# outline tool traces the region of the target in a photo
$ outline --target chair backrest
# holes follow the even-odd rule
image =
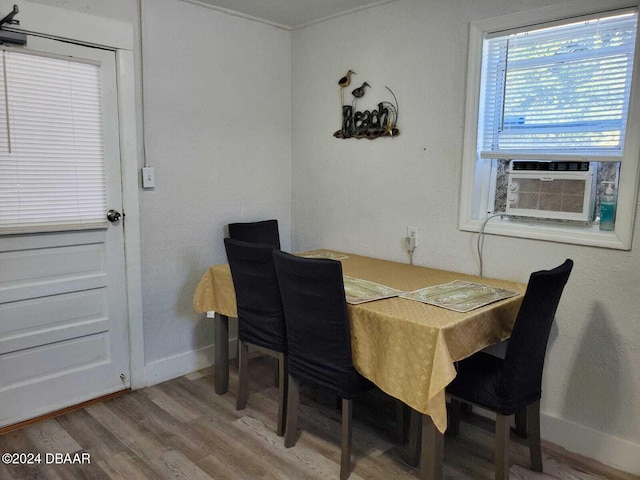
[[[563,264],[551,270],[535,272],[531,274],[523,301],[516,319],[505,357],[503,374],[499,388],[499,394],[509,403],[518,403],[522,401],[534,401],[540,398],[543,367],[549,335],[554,318],[564,287],[567,282],[573,266],[573,260],[567,259]]]
[[[240,340],[281,352],[286,352],[287,347],[284,314],[272,254],[274,247],[269,245],[247,243],[225,238],[224,241],[235,290],[238,315],[239,335]]]
[[[303,382],[316,384],[332,390],[343,398],[351,398],[361,391],[362,379],[353,367],[349,321],[345,296],[341,263],[335,260],[301,258],[279,251],[273,253],[284,310],[287,329],[289,374]]]
[[[231,239],[237,240],[250,243],[257,243],[271,245],[280,250],[280,242],[278,224],[276,219],[262,221],[242,223],[233,223],[229,224],[229,235]]]

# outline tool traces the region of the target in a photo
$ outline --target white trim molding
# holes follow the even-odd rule
[[[467,95],[465,115],[460,204],[459,229],[465,231],[480,232],[486,218],[475,202],[484,186],[477,179],[478,158],[477,149],[477,124],[479,109],[483,38],[486,33],[499,32],[598,13],[638,7],[638,0],[581,0],[472,22],[470,26],[469,50],[467,80]],[[619,180],[615,232],[602,232],[590,227],[581,228],[561,224],[525,223],[504,219],[488,221],[484,229],[485,233],[623,250],[631,250],[640,178],[640,35],[637,34],[633,72],[624,155],[621,162]]]
[[[382,0],[353,8],[340,12],[299,24],[293,25],[282,24],[269,20],[216,5],[200,0],[181,0],[184,2],[219,11],[226,14],[265,24],[288,31],[293,31],[336,18],[379,6],[398,1],[399,0]]]
[[[182,353],[150,362],[146,365],[145,372],[145,376],[147,380],[147,386],[153,385],[173,379],[193,372],[214,365],[215,351],[215,345],[210,345],[199,349]],[[234,358],[236,354],[237,344],[237,339],[229,339],[229,354],[230,358]]]
[[[131,50],[118,49],[116,53],[117,82],[118,88],[120,140],[123,210],[126,215],[124,233],[127,295],[129,324],[129,344],[131,388],[136,389],[146,387],[145,370],[142,298],[141,251],[139,203],[139,166],[137,153],[138,149],[136,122],[134,56]]]
[[[546,414],[541,414],[541,437],[555,444],[560,445],[572,452],[591,458],[618,469],[636,475],[640,475],[640,445],[584,426],[573,422]]]
[[[540,417],[541,439],[562,447],[568,451],[582,456],[590,458],[609,466],[636,475],[640,475],[640,445],[621,438],[610,435],[571,421],[541,412]],[[480,407],[474,406],[473,412],[494,422],[496,417],[495,413]]]
[[[160,383],[185,375],[212,365],[215,357],[215,346],[211,345],[197,350],[182,353],[147,363],[145,370],[145,377],[147,381],[147,386],[151,386]]]

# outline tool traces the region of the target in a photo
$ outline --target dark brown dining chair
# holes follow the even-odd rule
[[[496,424],[495,479],[500,480],[509,478],[509,461],[508,448],[510,437],[510,416],[526,408],[527,414],[531,470],[542,472],[542,462],[540,436],[540,409],[541,387],[543,368],[549,334],[560,299],[573,267],[573,260],[567,259],[563,264],[551,270],[532,273],[514,325],[504,360],[483,352],[479,352],[459,362],[456,377],[446,390],[451,396],[451,421],[449,426],[452,434],[458,433],[460,401],[476,405],[496,413]]]
[[[269,245],[245,243],[227,238],[224,241],[235,291],[238,315],[239,376],[236,409],[241,410],[246,407],[248,396],[248,376],[249,344],[261,352],[278,359],[278,377],[279,399],[278,418],[276,431],[279,436],[284,435],[287,404],[286,394],[288,377],[287,368],[287,345],[285,321],[272,253],[274,247]]]
[[[276,219],[262,221],[238,223],[232,223],[228,224],[229,236],[232,239],[250,243],[257,243],[271,245],[280,250],[280,241],[278,223]]]
[[[311,384],[325,388],[341,398],[342,408],[341,457],[340,478],[344,480],[350,476],[352,418],[353,398],[360,393],[372,388],[373,384],[359,374],[353,366],[351,345],[350,328],[344,289],[341,263],[334,260],[301,258],[279,251],[274,251],[273,255],[283,304],[287,333],[289,372],[289,389],[285,447],[293,447],[296,442],[300,384]]]

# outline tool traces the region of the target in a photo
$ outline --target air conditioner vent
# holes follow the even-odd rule
[[[590,162],[572,161],[511,161],[511,171],[546,171],[569,172],[588,172],[590,167]]]
[[[507,203],[506,211],[508,215],[540,218],[570,220],[586,222],[591,220],[595,202],[595,181],[594,166],[588,162],[572,161],[512,161],[509,169]]]

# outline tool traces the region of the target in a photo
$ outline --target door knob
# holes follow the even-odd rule
[[[112,223],[118,222],[122,217],[122,215],[117,211],[112,209],[107,212],[107,220]]]

